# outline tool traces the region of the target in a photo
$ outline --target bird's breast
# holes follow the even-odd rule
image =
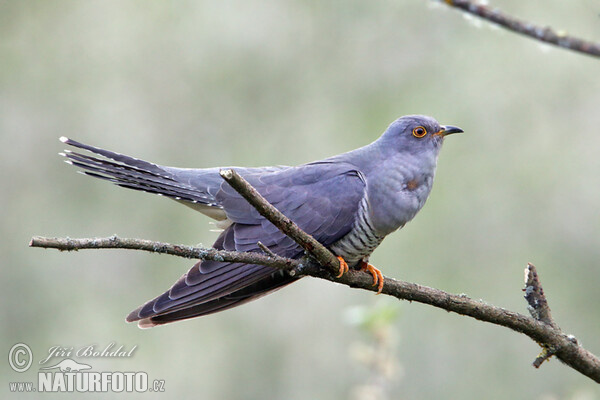
[[[402,227],[414,217],[423,206],[430,193],[433,182],[435,167],[435,159],[427,163],[413,161],[405,158],[393,168],[382,171],[380,175],[368,180],[369,210],[375,231],[384,236]]]
[[[351,231],[331,246],[331,250],[337,255],[343,257],[350,266],[354,266],[364,259],[368,258],[375,249],[383,240],[385,236],[377,234],[374,228],[370,217],[368,200],[366,196],[361,202],[351,230]]]

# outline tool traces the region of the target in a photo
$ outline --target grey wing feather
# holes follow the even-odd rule
[[[365,184],[361,176],[351,165],[333,164],[319,167],[306,165],[279,172],[257,176],[249,176],[249,181],[271,202],[288,217],[326,246],[331,245],[350,231],[360,202],[364,195]],[[127,321],[140,321],[140,325],[145,327],[208,314],[238,305],[257,298],[296,280],[278,270],[263,266],[203,261],[196,264],[165,293],[135,310],[128,316]],[[228,184],[224,184],[215,197],[223,207],[227,215],[233,222],[220,236],[214,244],[214,248],[241,251],[260,251],[257,245],[258,240],[283,257],[298,258],[303,252],[300,247],[250,207]],[[287,196],[280,196],[283,191]]]

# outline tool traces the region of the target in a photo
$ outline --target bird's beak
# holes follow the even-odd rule
[[[444,125],[446,126],[441,126],[440,132],[439,130],[436,134],[436,135],[440,135],[444,137],[451,134],[457,133],[461,133],[465,132],[460,128],[455,126],[448,125]]]

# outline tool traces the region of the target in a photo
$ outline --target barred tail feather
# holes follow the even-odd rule
[[[109,181],[120,186],[132,189],[139,190],[166,196],[173,199],[216,207],[220,206],[206,188],[192,186],[177,179],[177,175],[161,166],[142,160],[78,142],[61,136],[62,142],[71,146],[91,152],[105,158],[100,158],[67,150],[60,154],[67,158],[66,162],[83,169],[84,174]]]

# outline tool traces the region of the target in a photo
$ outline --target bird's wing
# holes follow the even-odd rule
[[[350,231],[365,191],[365,181],[352,165],[340,163],[314,163],[277,172],[248,175],[247,179],[264,197],[301,228],[327,247],[344,236]],[[236,306],[264,295],[296,280],[279,270],[265,266],[209,261],[202,261],[195,265],[166,292],[135,310],[127,317],[127,321],[140,321],[140,326],[146,327],[204,315]],[[236,192],[224,182],[215,197],[232,223],[219,237],[213,246],[218,249],[252,252],[260,251],[257,245],[259,241],[278,255],[293,258],[302,255],[302,249],[267,220],[261,216]]]

